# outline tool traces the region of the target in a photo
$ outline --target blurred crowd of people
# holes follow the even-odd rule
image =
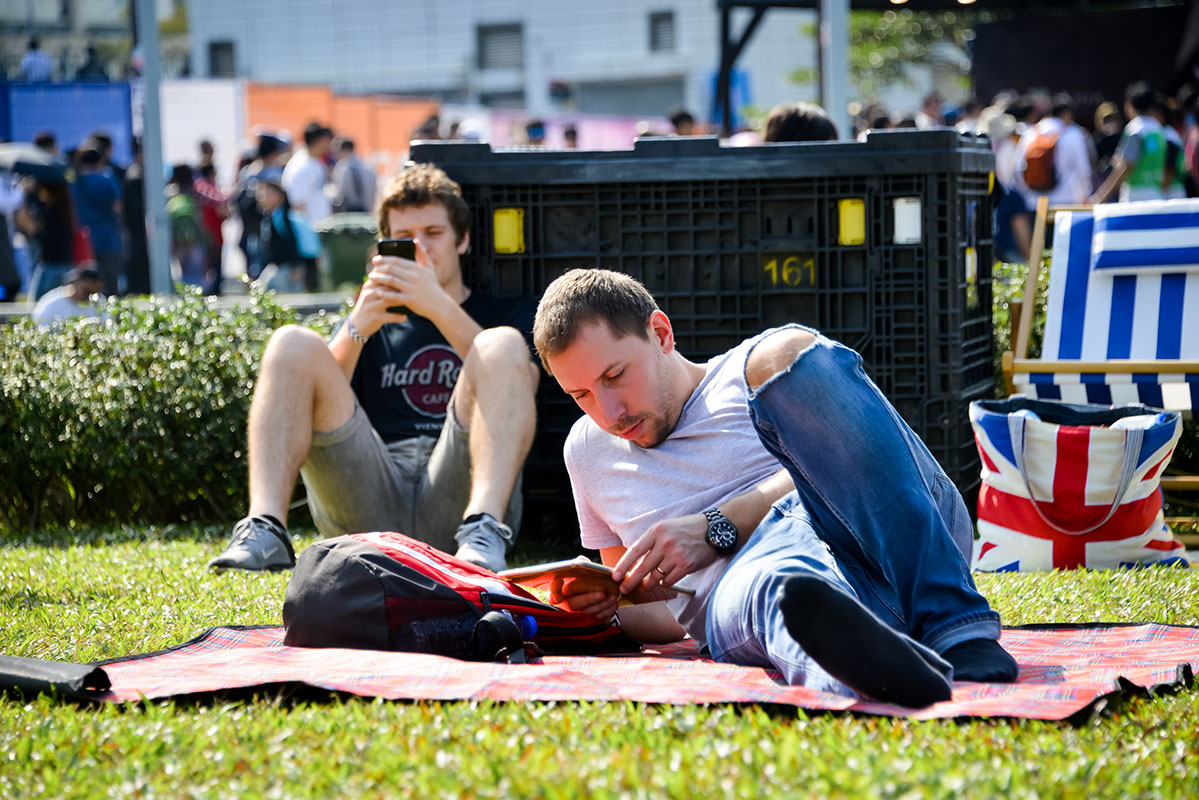
[[[1085,115],[1070,95],[1000,93],[986,109],[966,103],[959,120],[943,119],[962,130],[988,134],[995,152],[999,197],[996,209],[995,239],[998,258],[1019,263],[1027,260],[1031,237],[1032,217],[1038,197],[1047,196],[1051,206],[1178,198],[1199,196],[1199,126],[1199,93],[1187,86],[1172,98],[1141,81],[1128,85],[1121,104],[1106,100]]]
[[[315,290],[320,242],[315,225],[335,213],[372,211],[377,187],[377,175],[356,154],[354,141],[314,122],[304,130],[302,143],[293,144],[285,132],[260,132],[245,146],[235,177],[219,176],[212,143],[200,140],[197,161],[169,166],[165,192],[173,280],[200,287],[210,295],[221,292],[226,219],[240,221],[239,245],[248,275],[282,291]],[[13,300],[22,295],[34,302],[69,284],[80,268],[100,274],[103,295],[146,294],[150,289],[142,156],[136,141],[132,163],[126,168],[113,161],[113,139],[99,130],[70,152],[61,152],[54,132],[45,131],[34,137],[33,145],[46,155],[46,168],[35,175],[0,174],[0,205],[16,268],[8,279],[0,281],[0,300]]]
[[[861,106],[853,121],[856,137],[878,129],[947,127],[989,136],[996,158],[997,192],[995,234],[997,257],[1007,261],[1027,260],[1036,199],[1047,195],[1052,206],[1199,195],[1199,94],[1189,88],[1171,99],[1142,82],[1129,86],[1121,105],[1108,101],[1082,115],[1070,96],[1004,91],[985,107],[973,100],[951,106],[934,93],[925,97],[919,112],[897,119],[876,105]],[[313,121],[294,144],[286,131],[257,130],[243,147],[235,176],[219,176],[212,143],[200,140],[196,162],[171,165],[166,188],[173,279],[218,294],[223,286],[226,219],[238,220],[238,242],[247,275],[281,291],[314,290],[318,284],[319,222],[337,213],[369,213],[375,205],[377,173],[359,157],[353,140]],[[0,280],[0,299],[39,299],[79,277],[78,269],[94,270],[104,295],[150,292],[142,159],[137,142],[128,168],[113,162],[113,139],[99,130],[71,152],[60,153],[54,132],[39,133],[32,143],[61,169],[29,177],[0,174],[0,211],[13,247],[16,277]],[[818,105],[796,102],[779,104],[753,128],[734,133],[728,144],[838,140],[837,125]],[[704,135],[711,131],[683,108],[666,113],[672,130],[656,130],[648,123],[638,127],[638,136]],[[468,123],[451,122],[445,132],[437,114],[412,131],[413,140],[480,138]],[[532,118],[517,127],[521,146],[546,147],[546,122]],[[564,148],[578,147],[578,130],[571,126],[559,130]]]
[[[51,82],[57,76],[75,81],[85,82],[110,80],[108,69],[95,44],[89,43],[83,51],[81,61],[79,52],[71,53],[61,52],[54,54],[43,48],[40,37],[34,36],[29,39],[26,51],[21,58],[15,78],[20,81],[35,83]]]
[[[21,292],[35,301],[68,282],[67,276],[78,267],[93,269],[100,275],[103,293],[112,294],[122,290],[149,292],[140,156],[127,168],[113,162],[113,138],[99,130],[70,152],[61,152],[53,132],[37,133],[32,144],[41,159],[34,174],[0,173],[0,208],[7,230],[3,245],[14,266],[0,286],[4,299],[13,300]]]

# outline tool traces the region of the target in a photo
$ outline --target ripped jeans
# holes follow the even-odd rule
[[[818,339],[787,367],[749,395],[750,415],[763,443],[793,478],[797,490],[776,503],[726,569],[713,592],[706,622],[708,643],[714,657],[725,662],[777,668],[789,683],[844,694],[853,694],[808,657],[787,631],[777,602],[784,581],[793,574],[815,575],[841,588],[916,645],[938,652],[975,637],[999,640],[1000,617],[976,589],[969,566],[973,526],[961,495],[917,436],[865,374],[859,354],[816,333]]]

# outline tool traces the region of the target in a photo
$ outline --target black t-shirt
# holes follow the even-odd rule
[[[45,204],[36,195],[30,194],[26,199],[27,208],[37,227],[35,238],[39,246],[41,262],[60,265],[74,265],[74,227],[68,211],[65,207]]]
[[[419,436],[438,436],[443,424],[449,399],[462,365],[462,360],[430,320],[411,313],[405,322],[387,323],[375,333],[364,346],[353,375],[351,386],[371,423],[386,443]],[[508,325],[522,332],[532,349],[532,330],[536,303],[530,298],[499,298],[472,292],[460,307],[484,329]]]

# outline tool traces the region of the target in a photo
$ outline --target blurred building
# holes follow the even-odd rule
[[[266,83],[326,84],[336,91],[355,93],[382,92],[436,97],[443,102],[523,109],[537,115],[563,111],[603,114],[659,115],[680,104],[702,120],[710,115],[719,55],[719,17],[714,0],[628,0],[591,4],[543,0],[435,0],[380,3],[375,0],[255,0],[209,0],[187,4],[192,70],[196,77],[238,77]],[[740,104],[764,110],[783,100],[812,99],[817,88],[798,86],[787,77],[794,70],[815,65],[817,44],[809,31],[816,18],[812,11],[779,11],[771,13],[738,61]],[[734,19],[735,32],[746,24],[747,11]]]

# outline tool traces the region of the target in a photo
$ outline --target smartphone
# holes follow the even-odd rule
[[[377,241],[377,250],[379,255],[386,256],[392,256],[412,260],[416,260],[416,249],[414,240],[407,238],[382,238]],[[392,306],[387,309],[388,313],[405,314],[411,313],[406,306]]]

